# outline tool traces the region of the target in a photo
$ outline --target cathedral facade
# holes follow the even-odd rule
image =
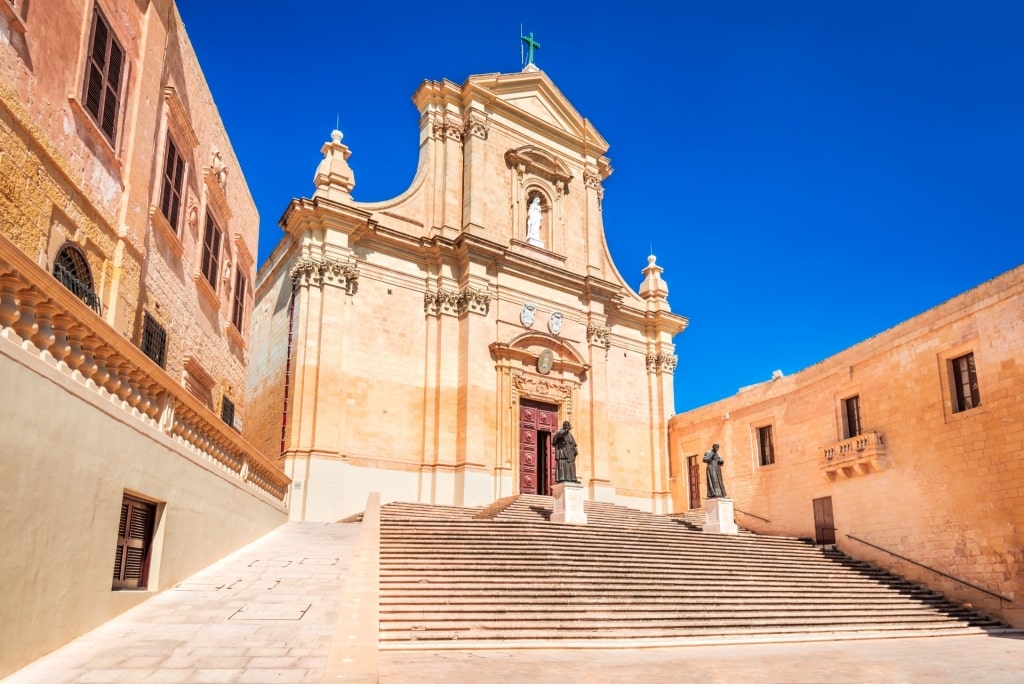
[[[671,312],[661,268],[650,257],[638,292],[631,289],[610,259],[602,221],[603,182],[611,172],[604,138],[570,104],[546,75],[531,64],[522,73],[473,76],[463,83],[425,81],[413,97],[420,114],[420,158],[416,176],[404,194],[387,201],[363,204],[351,198],[355,179],[340,131],[323,146],[312,197],[293,200],[280,222],[287,234],[258,273],[248,394],[252,413],[245,434],[269,456],[278,457],[292,481],[291,508],[293,519],[334,520],[362,511],[368,491],[379,491],[384,499],[464,506],[485,504],[515,493],[549,493],[554,481],[553,433],[567,420],[579,445],[577,474],[591,499],[622,503],[657,512],[669,512],[668,419],[673,415],[674,336],[686,327],[686,319]]]

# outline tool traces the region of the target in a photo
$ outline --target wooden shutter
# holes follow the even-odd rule
[[[149,556],[155,512],[155,505],[125,496],[122,503],[113,576],[113,588],[145,588],[148,574]]]

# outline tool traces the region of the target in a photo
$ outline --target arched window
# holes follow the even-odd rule
[[[101,307],[99,298],[95,295],[92,275],[84,255],[78,247],[70,243],[66,243],[58,251],[53,263],[53,275],[69,290],[94,310],[97,314],[101,314]]]

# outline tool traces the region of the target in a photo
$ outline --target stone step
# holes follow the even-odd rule
[[[899,634],[1002,627],[999,623],[949,602],[941,596],[837,552],[821,550],[801,539],[755,535],[711,535],[695,530],[694,515],[683,519],[654,515],[610,504],[587,502],[588,525],[578,526],[547,523],[553,503],[550,497],[523,496],[504,499],[484,508],[429,513],[414,505],[382,507],[380,594],[381,641],[513,640],[517,641],[602,638],[678,638],[713,635],[802,634],[837,632]]]

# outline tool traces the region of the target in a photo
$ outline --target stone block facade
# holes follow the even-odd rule
[[[241,426],[244,412],[249,330],[258,236],[258,214],[173,1],[136,2],[117,0],[55,0],[44,5],[19,0],[0,5],[0,233],[92,303],[93,309],[131,341],[147,349],[171,375],[193,390],[213,412],[220,414],[227,398]],[[204,245],[208,215],[221,233],[209,246]],[[63,267],[77,265],[70,275]]]
[[[551,490],[549,437],[563,420],[571,420],[580,451],[576,469],[592,497],[660,511],[668,506],[666,425],[672,411],[673,336],[685,328],[686,320],[670,311],[661,268],[650,258],[639,293],[627,285],[611,261],[604,238],[601,209],[603,179],[611,173],[604,142],[592,125],[575,111],[544,73],[531,66],[521,73],[470,77],[464,84],[426,81],[412,97],[420,111],[420,163],[409,190],[391,201],[363,204],[351,198],[355,179],[340,131],[324,144],[312,198],[293,201],[281,221],[287,235],[260,270],[248,391],[254,415],[263,416],[246,435],[270,457],[282,456],[293,483],[292,517],[331,520],[361,511],[368,491],[380,491],[383,499],[462,505],[484,504],[513,493]],[[533,404],[545,423],[526,427],[523,411]]]
[[[838,543],[846,552],[927,584],[1021,627],[1024,615],[1019,605],[1024,592],[1024,331],[1024,267],[1020,267],[796,374],[743,389],[735,396],[673,417],[668,430],[674,470],[673,504],[676,511],[690,508],[687,459],[701,454],[718,442],[727,462],[723,469],[728,495],[735,500],[738,522],[757,531],[814,538],[821,543]],[[919,566],[915,562],[964,581],[959,582]],[[705,490],[702,468],[698,473],[700,492]]]

